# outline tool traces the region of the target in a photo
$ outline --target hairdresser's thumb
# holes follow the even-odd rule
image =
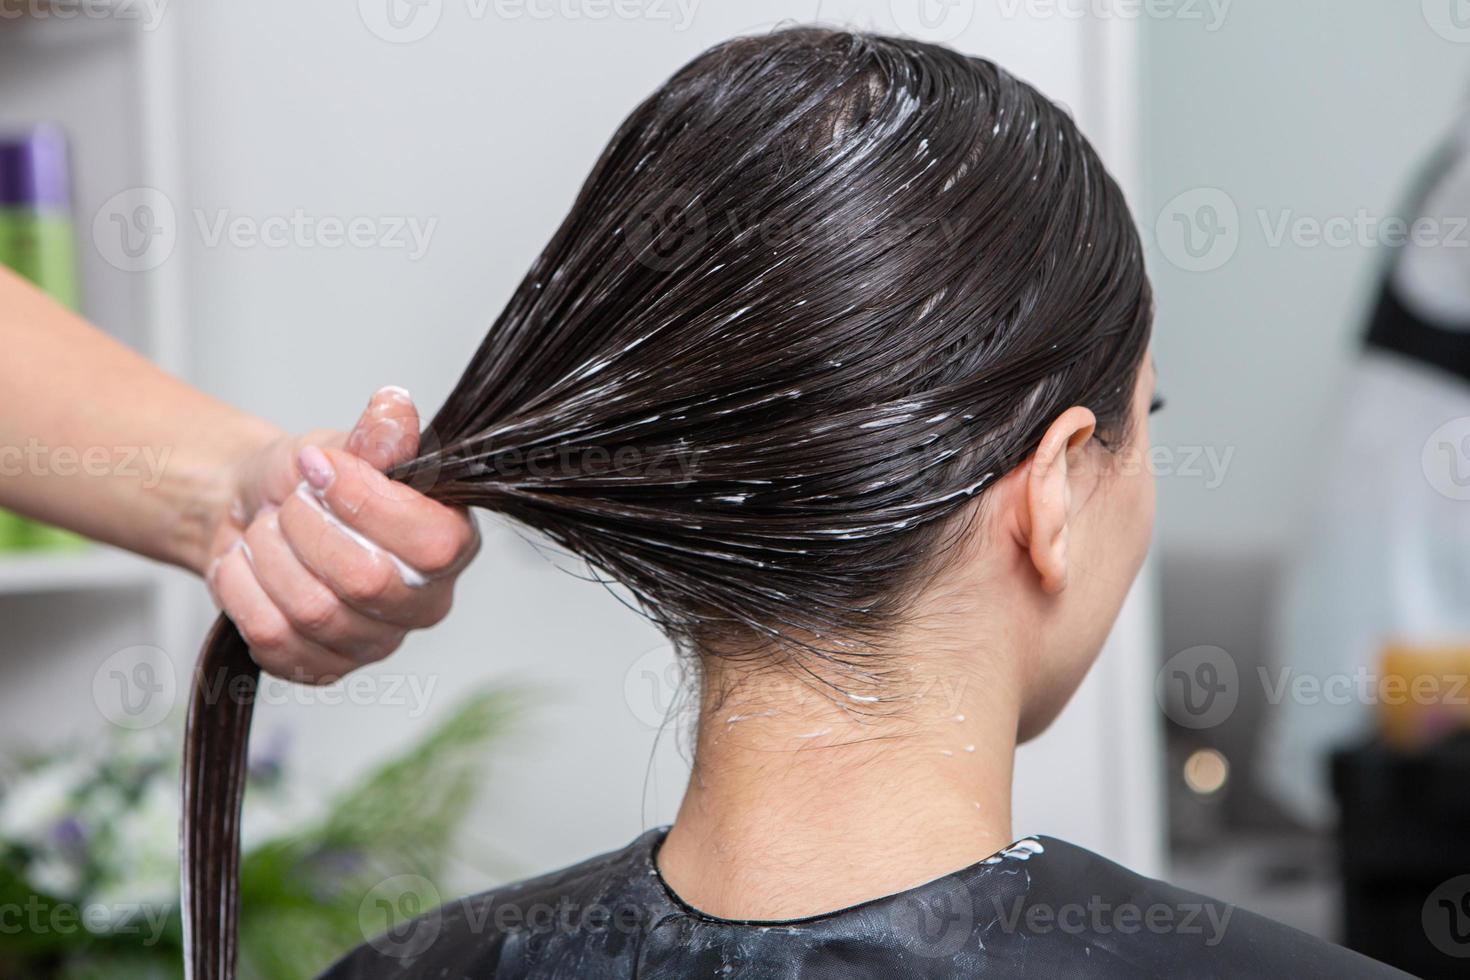
[[[419,446],[419,415],[407,390],[394,386],[389,386],[376,391],[348,437],[344,448],[380,471],[385,471],[394,465],[413,458],[417,454]]]

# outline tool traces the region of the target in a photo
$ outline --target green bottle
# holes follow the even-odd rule
[[[54,125],[38,125],[18,134],[0,135],[0,261],[73,310],[78,309],[77,256],[69,205],[69,174],[67,144],[63,132]],[[80,536],[0,510],[0,552],[37,549],[76,548],[86,543]]]

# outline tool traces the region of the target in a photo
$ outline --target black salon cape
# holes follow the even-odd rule
[[[654,855],[666,831],[653,829],[625,848],[560,871],[460,900],[403,923],[349,954],[323,975],[330,980],[377,980],[381,978],[569,978],[599,980],[614,978],[858,980],[862,978],[1169,978],[1242,977],[1280,980],[1406,977],[1402,972],[1243,910],[1145,878],[1084,849],[1048,837],[1028,838],[984,862],[911,890],[825,915],[776,923],[746,923],[710,918],[681,903],[655,871]]]

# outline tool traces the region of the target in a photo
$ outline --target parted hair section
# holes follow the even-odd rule
[[[558,231],[522,281],[431,426],[433,448],[394,473],[443,501],[494,509],[537,531],[629,589],[645,612],[684,648],[727,649],[779,639],[876,636],[899,613],[916,576],[945,545],[951,517],[1032,452],[1049,422],[1074,403],[1094,410],[1103,440],[1123,436],[1151,322],[1151,299],[1139,241],[1122,195],[1066,112],[992,63],[917,41],[798,28],[724,43],[694,60],[633,111],[611,139]],[[840,645],[809,643],[812,654],[841,661]]]

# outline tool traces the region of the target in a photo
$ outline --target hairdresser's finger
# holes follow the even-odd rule
[[[383,622],[411,628],[433,625],[445,616],[452,602],[453,577],[429,579],[327,511],[323,501],[304,482],[280,510],[279,517],[283,536],[301,563],[319,580],[354,609]]]
[[[262,507],[280,503],[286,499],[300,480],[296,462],[297,452],[306,445],[340,447],[346,438],[342,433],[331,430],[317,430],[300,437],[283,437],[264,451],[255,454],[242,464],[243,468],[236,483],[236,497],[232,500],[228,516],[242,530]]]
[[[246,554],[256,578],[265,594],[282,613],[295,631],[316,644],[361,665],[383,659],[401,644],[407,630],[368,617],[349,606],[306,568],[296,556],[282,533],[278,510],[272,508],[258,515],[245,534]]]
[[[326,508],[343,524],[393,555],[427,579],[440,579],[458,573],[474,556],[480,544],[475,526],[466,511],[435,502],[407,485],[386,478],[351,455],[337,450],[303,450],[303,473]]]
[[[385,471],[392,466],[412,458],[417,454],[419,445],[419,415],[409,393],[400,387],[388,386],[377,391],[347,437],[345,448],[380,471]]]
[[[283,614],[271,601],[257,582],[246,553],[247,545],[241,544],[222,557],[209,573],[209,585],[217,603],[233,622],[250,648],[252,656],[263,669],[284,679],[306,683],[329,683],[358,666],[348,659],[317,646],[296,633]]]

